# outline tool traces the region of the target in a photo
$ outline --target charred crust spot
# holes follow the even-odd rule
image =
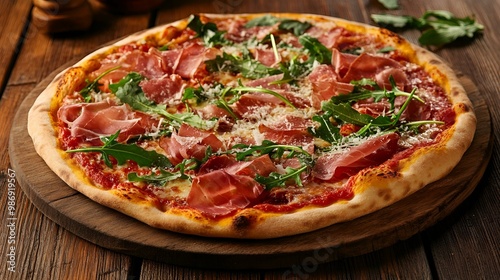
[[[378,177],[386,179],[395,178],[399,175],[398,174],[396,171],[384,171],[386,172],[378,173],[377,175]]]
[[[428,62],[433,65],[438,65],[442,64],[440,61],[435,59],[432,59]]]
[[[458,111],[463,112],[469,112],[470,110],[470,109],[467,105],[463,103],[459,103],[458,105],[457,103],[457,107]]]
[[[236,231],[243,231],[250,228],[253,219],[250,217],[243,215],[238,215],[240,216],[236,216],[233,220],[233,226]]]

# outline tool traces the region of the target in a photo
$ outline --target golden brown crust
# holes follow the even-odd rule
[[[277,16],[319,22],[330,23],[382,37],[410,57],[412,61],[422,66],[444,89],[452,103],[457,117],[455,124],[443,137],[440,143],[418,151],[400,162],[397,173],[380,169],[371,169],[358,175],[353,179],[355,196],[352,200],[338,202],[326,207],[310,207],[286,214],[272,214],[253,209],[246,209],[239,212],[236,216],[214,221],[186,210],[170,210],[164,213],[146,201],[141,203],[131,199],[134,195],[118,190],[107,191],[93,185],[62,151],[58,148],[57,139],[53,117],[64,95],[74,91],[75,84],[81,83],[85,76],[85,70],[90,67],[93,58],[109,51],[115,46],[135,41],[162,32],[166,26],[162,26],[134,34],[107,47],[100,49],[84,58],[73,67],[62,72],[52,82],[39,96],[29,113],[28,130],[37,152],[57,175],[70,186],[95,201],[131,216],[152,226],[178,232],[205,236],[243,238],[270,238],[307,232],[336,223],[353,219],[385,207],[415,192],[430,183],[446,176],[459,161],[471,142],[474,135],[476,121],[472,105],[454,72],[437,56],[422,48],[412,45],[397,35],[389,31],[340,19],[315,15],[293,14],[273,14]],[[205,15],[212,18],[229,18],[236,17],[255,18],[263,14],[250,15]],[[182,20],[169,25],[182,27],[186,25],[186,21]]]

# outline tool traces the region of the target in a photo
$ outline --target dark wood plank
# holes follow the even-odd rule
[[[18,43],[24,38],[23,29],[29,17],[31,6],[31,1],[14,1],[2,0],[0,3],[0,28],[0,38],[2,38],[2,44],[0,44],[0,91],[2,91],[2,87],[7,80],[9,74],[11,64],[14,60],[19,50],[19,46]]]
[[[115,253],[85,241],[63,229],[38,211],[21,191],[18,184],[16,192],[17,220],[16,234],[18,237],[16,249],[16,262],[19,269],[16,273],[9,273],[6,265],[2,265],[0,272],[0,279],[125,279],[130,273],[131,257]],[[31,25],[25,35],[25,40],[19,51],[19,55],[0,103],[0,116],[4,121],[0,122],[0,128],[4,131],[10,131],[11,120],[24,97],[42,79],[55,69],[71,60],[84,56],[104,43],[148,27],[149,15],[138,15],[122,17],[98,13],[92,29],[86,32],[74,34],[68,34],[51,37],[40,32],[36,26]],[[7,209],[7,176],[9,157],[6,149],[0,152],[1,174],[0,178],[1,210],[2,220],[6,221]],[[2,133],[0,137],[0,143],[3,148],[7,146],[8,133]],[[2,229],[0,240],[1,244],[7,244],[7,237]],[[26,4],[32,1],[21,1]]]

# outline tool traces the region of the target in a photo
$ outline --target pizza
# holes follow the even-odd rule
[[[385,29],[325,16],[305,14],[250,14],[230,15],[198,14],[182,20],[137,33],[97,50],[57,75],[36,100],[29,113],[28,130],[37,152],[57,175],[72,188],[96,202],[135,218],[151,226],[175,232],[210,237],[260,239],[296,235],[354,219],[388,206],[446,176],[460,160],[474,138],[476,120],[472,105],[454,72],[437,56]]]

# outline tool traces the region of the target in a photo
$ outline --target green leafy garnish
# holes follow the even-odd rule
[[[331,111],[327,111],[324,115],[317,115],[312,117],[312,120],[317,122],[321,125],[316,128],[308,128],[309,133],[315,137],[322,139],[332,144],[337,143],[342,139],[342,135],[340,133],[340,129],[329,120],[333,113]]]
[[[458,18],[448,11],[436,10],[435,11],[431,10],[426,12],[422,17],[418,18],[407,16],[384,15],[378,14],[373,14],[372,19],[378,24],[386,26],[392,26],[398,28],[415,28],[421,30],[422,32],[418,42],[423,45],[432,45],[439,46],[450,43],[461,37],[473,38],[477,34],[484,30],[484,26],[478,23],[473,19],[469,17],[462,18]]]
[[[123,144],[116,141],[119,135],[120,131],[108,137],[100,137],[103,144],[102,146],[81,148],[66,151],[70,153],[77,152],[100,152],[103,156],[103,160],[108,167],[112,167],[110,156],[114,157],[117,161],[118,165],[123,165],[128,160],[132,160],[142,167],[170,167],[171,164],[167,157],[154,151],[148,151],[134,144]]]
[[[313,26],[308,22],[302,22],[297,20],[282,18],[278,18],[271,15],[266,15],[261,17],[250,20],[245,25],[246,28],[249,28],[257,26],[271,26],[279,22],[278,29],[281,30],[291,32],[297,36],[304,34],[306,30]]]
[[[301,186],[300,174],[306,171],[313,166],[314,161],[311,155],[300,147],[291,145],[281,145],[268,140],[264,140],[261,145],[253,145],[239,144],[235,145],[229,150],[224,153],[235,154],[237,160],[241,161],[246,159],[248,157],[256,157],[268,154],[270,158],[278,160],[282,159],[297,158],[302,165],[296,169],[289,167],[287,167],[284,174],[273,172],[267,177],[259,175],[256,176],[256,181],[263,185],[268,189],[281,186],[285,186],[286,182],[292,180],[298,185]]]
[[[318,39],[315,38],[308,35],[303,35],[299,37],[299,41],[304,47],[308,52],[311,59],[315,60],[323,64],[331,64],[332,56],[332,51],[319,42]]]
[[[165,185],[167,182],[178,179],[187,179],[187,176],[184,175],[179,172],[174,172],[174,173],[166,171],[167,170],[160,169],[159,174],[153,173],[146,175],[138,175],[138,174],[134,172],[127,175],[127,179],[132,182],[145,182],[157,185]]]
[[[87,103],[91,101],[91,92],[100,92],[99,87],[102,84],[99,84],[99,80],[106,75],[115,70],[119,68],[120,68],[120,66],[116,66],[107,70],[102,73],[92,82],[88,80],[86,80],[86,84],[87,84],[84,88],[79,91],[79,93],[83,98],[85,103],[86,102]]]
[[[129,105],[134,109],[139,111],[161,115],[174,122],[173,125],[179,126],[180,124],[185,123],[197,128],[208,129],[214,126],[215,122],[204,120],[199,116],[191,112],[171,114],[166,110],[166,106],[161,104],[157,104],[147,98],[139,85],[140,81],[145,77],[135,72],[131,72],[116,84],[110,84],[109,87],[112,92],[120,99],[120,101]]]
[[[205,24],[202,23],[198,15],[191,15],[188,21],[188,27],[197,33],[197,37],[199,37],[203,39],[205,45],[211,47],[217,45],[227,45],[232,43],[224,37],[225,32],[218,30],[216,24],[212,22],[209,22]]]
[[[390,9],[398,9],[399,7],[398,0],[378,0],[378,2],[382,4],[385,8]]]
[[[221,57],[219,54],[215,59],[205,61],[207,68],[210,72],[219,72],[219,71],[235,73],[240,73],[243,77],[252,79],[256,79],[273,75],[282,73],[279,69],[268,67],[256,60],[248,57],[238,57],[224,52]]]
[[[292,180],[296,185],[301,186],[303,185],[300,175],[307,170],[308,166],[303,164],[301,167],[295,169],[290,167],[287,167],[284,174],[279,173],[275,172],[270,173],[267,177],[257,174],[255,180],[262,185],[268,190],[277,187],[282,187],[286,186],[286,182]]]
[[[351,81],[355,86],[352,92],[348,94],[344,94],[332,97],[330,101],[335,104],[338,104],[346,102],[352,102],[365,99],[374,98],[374,101],[377,102],[383,98],[387,98],[392,106],[394,103],[394,98],[398,96],[404,96],[409,97],[410,93],[405,92],[398,89],[392,76],[390,76],[389,80],[392,86],[392,90],[381,89],[375,81],[370,79],[363,79],[356,81]],[[423,103],[425,102],[418,96],[414,96],[415,99]],[[374,89],[366,89],[367,85],[368,86]]]

